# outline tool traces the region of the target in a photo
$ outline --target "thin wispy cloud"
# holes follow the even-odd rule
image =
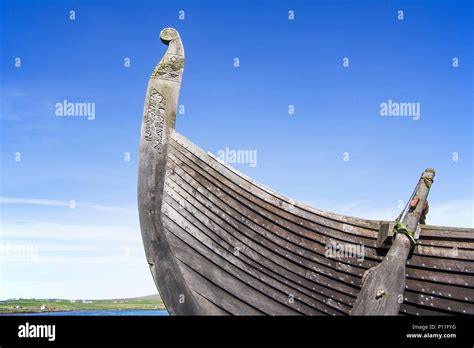
[[[431,204],[429,213],[427,219],[427,223],[430,225],[451,226],[458,227],[470,227],[474,228],[474,202],[467,200],[457,200],[455,201],[439,202]]]
[[[29,223],[3,223],[0,234],[0,284],[0,300],[12,297],[56,297],[71,298],[77,297],[104,298],[110,297],[111,289],[118,289],[117,293],[134,295],[138,296],[155,292],[153,281],[149,273],[137,221],[137,226],[122,226],[111,224],[94,225],[83,223],[70,224],[43,222],[31,222]],[[75,293],[71,289],[70,283],[81,283],[88,285],[76,288]],[[35,283],[42,284],[41,290],[30,285]],[[55,282],[56,286],[49,287],[50,281]],[[56,282],[59,278],[63,282]]]
[[[72,204],[76,208],[93,209],[93,210],[116,213],[137,214],[137,209],[133,207],[122,207],[103,205],[94,203],[77,201],[65,201],[46,199],[27,198],[7,197],[0,197],[0,204],[27,205],[47,206],[54,207],[65,207],[70,208]]]
[[[7,204],[28,205],[32,205],[53,206],[62,206],[66,207],[69,206],[69,203],[55,200],[42,199],[24,198],[4,197],[0,197],[0,204]]]
[[[0,299],[15,297],[36,297],[40,296],[72,298],[77,297],[105,298],[110,297],[110,289],[122,289],[113,293],[132,294],[138,296],[154,292],[154,285],[147,266],[138,221],[136,207],[120,207],[80,201],[74,201],[74,210],[82,210],[80,218],[76,217],[66,223],[57,221],[57,217],[62,211],[71,209],[71,201],[42,198],[18,197],[9,197],[1,196],[0,206],[19,206],[25,214],[32,213],[43,208],[48,208],[48,213],[42,217],[40,221],[28,222],[19,222],[3,214],[0,232],[0,275],[2,286],[0,290]],[[88,286],[75,291],[71,290],[70,283],[77,282],[79,278]],[[49,284],[57,279],[63,279],[65,282],[51,289]],[[103,221],[92,222],[91,218],[98,215],[107,215]],[[123,284],[125,278],[135,279],[134,284]],[[24,285],[33,283],[42,284],[40,289]]]
[[[459,227],[474,227],[474,213],[473,209],[474,205],[473,201],[467,199],[465,200],[457,200],[442,202],[434,201],[430,202],[430,208],[427,217],[427,224],[432,225]],[[396,219],[403,209],[395,205],[389,206],[379,206],[376,202],[372,202],[368,200],[361,200],[342,204],[329,206],[326,210],[336,213],[356,217],[377,220],[385,220],[390,221]],[[317,207],[322,205],[309,202],[308,204]]]
[[[440,186],[438,201],[430,201],[429,224],[472,227],[472,192],[466,188],[472,173],[472,96],[464,86],[472,85],[472,76],[465,70],[472,65],[471,48],[465,44],[472,31],[469,5],[428,7],[421,2],[412,4],[411,9],[418,17],[445,23],[450,40],[439,40],[425,20],[407,22],[418,35],[399,35],[404,23],[394,24],[396,14],[391,3],[363,9],[357,2],[344,2],[346,6],[300,6],[302,12],[321,14],[318,21],[290,21],[286,18],[287,4],[281,4],[281,16],[265,15],[241,5],[231,7],[212,1],[227,30],[212,30],[207,23],[208,8],[196,2],[185,0],[187,12],[195,18],[193,30],[183,32],[186,53],[195,63],[188,65],[181,96],[186,105],[186,114],[178,121],[177,130],[204,149],[242,148],[259,150],[257,167],[238,166],[243,172],[292,198],[304,197],[315,208],[370,219],[393,220],[399,215],[398,199],[407,200],[426,161],[449,179]],[[68,13],[54,1],[46,0],[34,5],[36,18],[46,25],[31,24],[32,17],[23,15],[30,5],[30,0],[9,2],[9,11],[2,11],[0,17],[9,16],[5,55],[10,57],[2,72],[2,88],[0,92],[2,159],[0,201],[0,243],[38,245],[38,262],[9,260],[8,267],[0,266],[0,294],[10,297],[128,297],[156,292],[143,251],[136,201],[136,182],[140,129],[145,89],[149,74],[166,49],[157,39],[156,14],[130,0],[121,2],[122,10],[111,14],[108,2],[97,2],[92,9],[94,18],[113,18],[113,25],[104,26],[102,21],[89,21],[86,29],[67,19]],[[80,117],[56,117],[55,104],[64,100],[97,104],[97,116],[92,122]],[[414,102],[421,104],[421,118],[381,117],[379,104],[388,100]],[[240,25],[243,19],[260,25],[259,29],[278,27],[277,31],[259,31],[259,39],[249,42]],[[306,56],[319,57],[324,52],[323,60],[302,60],[295,65],[295,56],[282,47],[282,42],[290,42],[296,47],[304,46]],[[227,48],[213,52],[211,65],[207,46],[195,44],[210,33]],[[90,59],[91,49],[75,50],[70,47],[101,47],[115,64],[104,64],[103,59]],[[430,151],[414,151],[414,141],[389,141],[392,134],[402,134],[404,139],[413,139]],[[102,40],[127,28],[120,50],[113,40]],[[337,22],[342,17],[367,19],[364,26],[354,26],[351,20]],[[407,51],[392,47],[417,47],[420,51],[407,59]],[[175,14],[162,10],[162,22],[173,20]],[[348,52],[349,66],[343,66],[341,48]],[[461,57],[459,68],[452,67],[450,57]],[[235,67],[231,58],[240,57],[243,66]],[[24,50],[26,46],[44,48],[41,55],[35,50]],[[122,65],[123,57],[132,57],[131,66]],[[317,34],[318,44],[305,44]],[[87,33],[101,31],[105,35],[93,37]],[[422,94],[428,84],[438,86]],[[452,152],[459,153],[459,161],[454,162]],[[15,66],[15,57],[21,58],[21,66]],[[366,34],[369,27],[381,29]],[[77,197],[72,210],[70,198]],[[234,46],[240,48],[228,58]],[[65,74],[74,65],[74,74]],[[266,49],[258,49],[263,39]],[[453,198],[467,201],[449,202]],[[289,113],[290,103],[295,114]],[[198,76],[219,77],[202,79]]]

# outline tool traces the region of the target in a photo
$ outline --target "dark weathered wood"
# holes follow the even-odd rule
[[[436,294],[427,294],[414,292],[407,290],[404,294],[404,303],[416,305],[419,308],[423,308],[429,310],[434,310],[434,309],[448,313],[470,314],[474,314],[474,307],[471,303],[437,296]]]
[[[474,250],[474,242],[466,242],[462,239],[449,239],[448,237],[439,239],[438,238],[434,239],[425,237],[422,234],[418,240],[418,245],[433,246],[449,248],[455,248],[460,250],[463,249],[470,250]],[[421,233],[424,232],[422,228]]]
[[[474,231],[472,228],[468,228],[446,227],[438,226],[422,225],[421,227],[423,231],[423,235],[426,237],[448,239],[459,240],[463,240],[467,241],[474,242]]]
[[[449,315],[453,315],[457,313],[446,311],[440,311],[439,309],[435,309],[433,310],[429,308],[419,306],[415,304],[410,304],[406,302],[405,302],[401,304],[400,310],[400,314],[404,315],[415,316],[434,316]]]
[[[412,247],[410,240],[406,235],[398,233],[395,237],[392,246],[385,257],[380,264],[368,270],[364,276],[362,288],[351,312],[351,315],[397,315],[400,309],[400,305],[403,301],[403,294],[405,290],[406,264],[407,259]],[[407,211],[402,219],[402,223],[409,229],[415,231],[418,225],[435,173],[433,169],[426,169],[420,179],[413,197],[420,200],[413,211]]]
[[[474,277],[472,274],[452,272],[441,272],[436,270],[422,269],[415,267],[407,267],[406,271],[407,277],[415,279],[424,280],[428,280],[434,282],[448,285],[449,284],[470,287],[474,287]]]
[[[422,244],[418,244],[415,249],[414,254],[415,256],[411,259],[417,260],[421,260],[425,259],[428,263],[435,262],[441,258],[442,258],[448,261],[462,261],[459,263],[457,263],[458,266],[469,261],[464,260],[474,260],[474,249],[460,248],[456,246],[447,247],[427,246]],[[474,271],[474,266],[471,270]]]
[[[406,291],[418,292],[419,294],[434,295],[441,297],[463,301],[470,303],[474,303],[474,287],[468,287],[460,286],[453,284],[448,285],[430,281],[426,280],[422,280],[410,278],[407,278],[406,283]]]

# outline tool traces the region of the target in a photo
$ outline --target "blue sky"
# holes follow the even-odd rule
[[[185,70],[179,103],[185,106],[185,113],[178,116],[176,129],[204,149],[216,153],[223,148],[257,150],[258,165],[236,164],[236,168],[282,193],[322,209],[369,218],[393,219],[399,214],[399,200],[407,200],[421,172],[429,166],[438,170],[429,198],[431,208],[427,223],[445,225],[473,227],[473,207],[472,2],[462,1],[143,1],[1,1],[1,124],[1,246],[34,248],[33,254],[13,256],[4,250],[0,271],[0,298],[19,297],[109,298],[147,295],[156,291],[145,260],[138,223],[136,203],[137,157],[144,97],[149,76],[166,49],[158,37],[163,27],[174,27],[180,31],[186,54]],[[55,104],[63,101],[95,103],[95,119],[55,116]],[[387,101],[420,103],[420,118],[380,116],[380,104]],[[69,10],[75,10],[76,20],[69,19]],[[288,105],[294,105],[295,114],[288,114]],[[404,20],[397,19],[399,9],[404,12]],[[344,57],[349,58],[349,67],[342,66]],[[15,58],[21,58],[21,67],[15,67]],[[124,67],[124,58],[130,58],[130,67]],[[458,58],[459,67],[452,67],[453,58]],[[287,18],[290,10],[294,11],[294,21]],[[240,66],[234,68],[234,58],[239,58]],[[14,161],[17,153],[21,154],[21,161]],[[178,18],[183,9],[184,21]],[[76,208],[68,207],[72,199]]]

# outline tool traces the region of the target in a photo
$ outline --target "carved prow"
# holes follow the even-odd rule
[[[180,84],[181,83],[184,66],[184,49],[179,35],[177,31],[171,28],[166,28],[161,31],[160,36],[161,41],[168,46],[168,48],[165,54],[159,63],[155,68],[152,74],[152,78],[156,78],[160,80],[164,80],[176,82]],[[179,93],[179,86],[178,91]]]
[[[166,28],[160,32],[160,39],[169,46],[166,53],[154,70],[149,80],[147,90],[142,121],[139,161],[138,184],[138,200],[140,224],[147,260],[151,266],[150,270],[163,299],[167,299],[165,305],[170,314],[199,314],[199,306],[190,290],[184,281],[183,276],[172,254],[162,223],[161,214],[168,148],[170,133],[175,126],[177,104],[183,71],[184,63],[184,50],[178,32],[171,28]]]

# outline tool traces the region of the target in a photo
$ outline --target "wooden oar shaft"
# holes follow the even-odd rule
[[[412,242],[408,236],[402,233],[397,233],[388,252],[380,264],[366,271],[363,277],[363,286],[356,300],[350,315],[398,315],[400,309],[401,303],[403,303],[406,280],[406,261],[412,247]],[[434,169],[428,169],[423,172],[413,196],[413,202],[417,205],[410,204],[409,209],[403,217],[402,222],[407,230],[415,231],[420,220],[435,173]]]

